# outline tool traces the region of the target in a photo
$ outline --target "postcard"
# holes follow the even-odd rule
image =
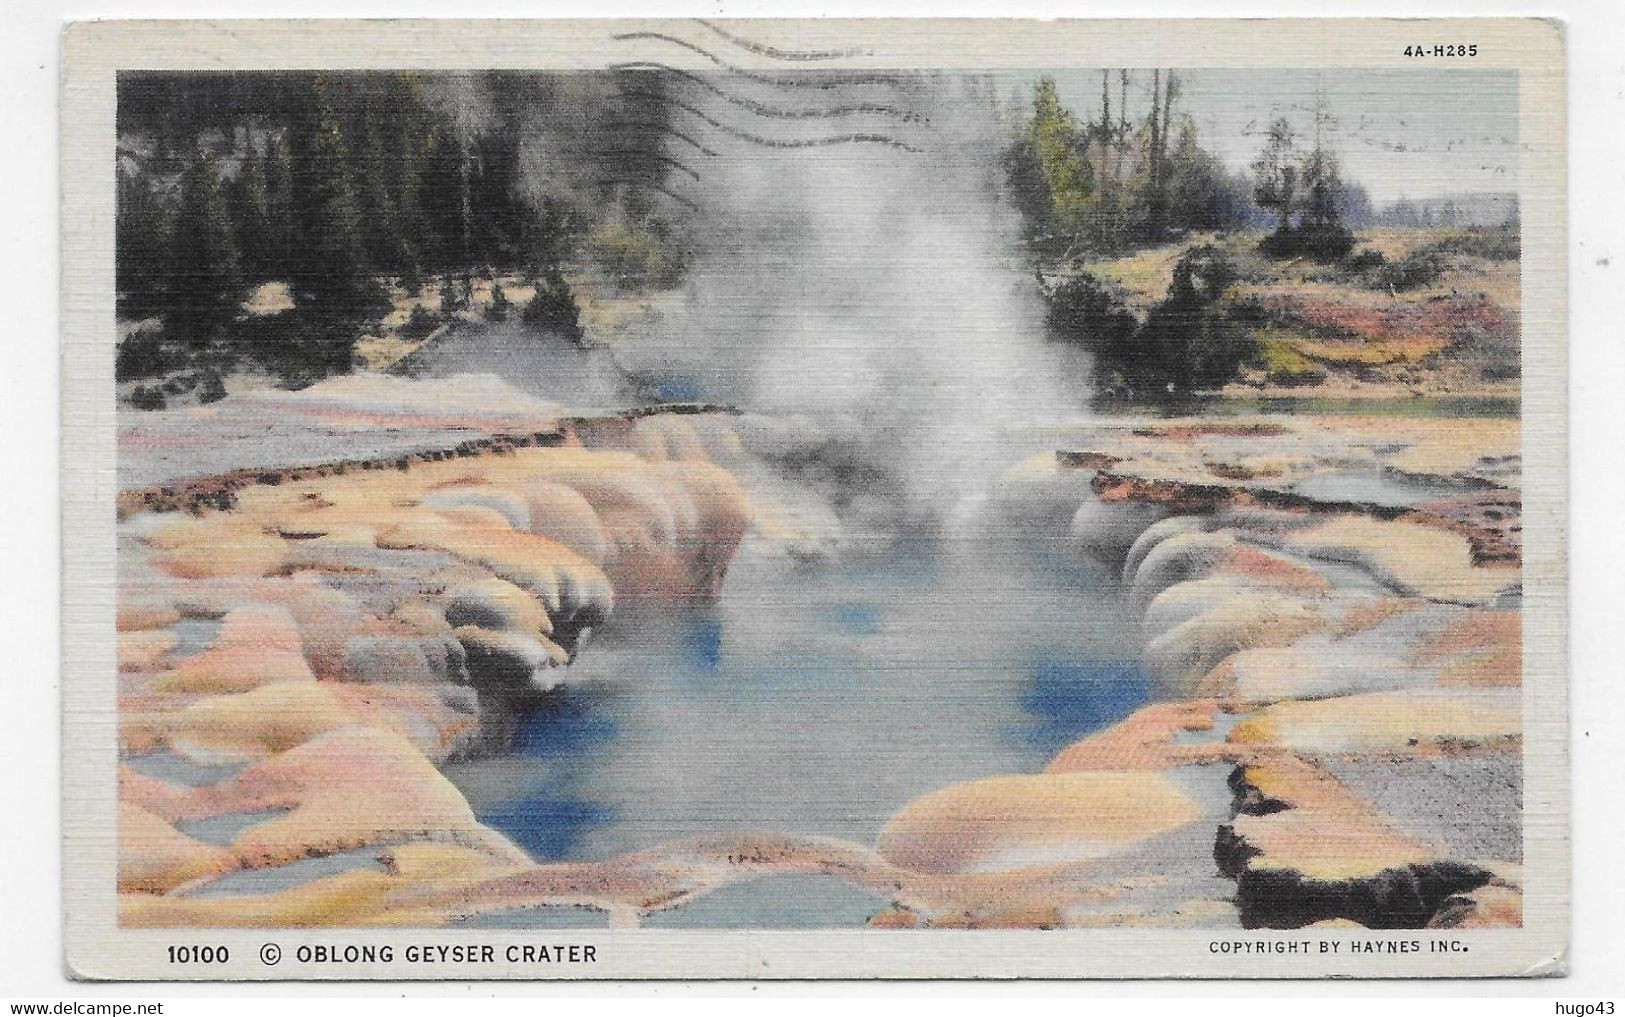
[[[63,104],[64,888],[68,970],[86,980],[1373,977],[1561,975],[1568,945],[1564,88],[1563,26],[1544,20],[826,20],[108,21],[68,26]]]

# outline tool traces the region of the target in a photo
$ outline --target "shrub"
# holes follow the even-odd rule
[[[499,281],[493,283],[491,301],[484,309],[484,315],[486,319],[495,322],[505,321],[513,307]]]
[[[234,337],[240,349],[288,385],[304,385],[336,373],[343,373],[352,369],[358,326],[354,319],[346,316],[323,314],[314,309],[302,308],[287,313],[248,319],[234,329]]]
[[[451,314],[466,308],[471,303],[471,282],[466,275],[459,277],[447,277],[442,280],[440,288],[440,308],[442,313]]]
[[[1432,246],[1436,251],[1496,261],[1518,260],[1521,256],[1521,240],[1518,227],[1511,223],[1502,226],[1489,228],[1475,227],[1465,229],[1441,240]]]
[[[175,358],[166,351],[161,330],[152,328],[140,328],[126,336],[118,345],[115,357],[115,376],[118,382],[160,375],[178,366]]]
[[[1137,352],[1138,362],[1129,375],[1175,395],[1222,386],[1238,376],[1242,365],[1256,358],[1257,345],[1250,331],[1220,311],[1165,300],[1153,309],[1140,333]]]
[[[534,327],[561,335],[577,343],[583,342],[584,333],[581,327],[579,306],[566,280],[557,268],[552,268],[534,279],[535,294],[524,309],[523,320]]]
[[[1137,339],[1136,363],[1129,372],[1174,395],[1222,385],[1236,378],[1242,365],[1256,356],[1257,344],[1250,331],[1234,311],[1228,292],[1237,274],[1234,266],[1219,249],[1205,245],[1185,251],[1176,265],[1167,298],[1151,309]]]
[[[1260,252],[1277,259],[1304,257],[1323,263],[1339,262],[1347,256],[1356,242],[1353,233],[1341,224],[1333,222],[1310,222],[1295,226],[1283,226],[1263,239],[1259,245]]]
[[[415,259],[410,259],[401,278],[401,285],[408,295],[414,298],[420,296],[424,282],[420,267]]]
[[[196,396],[199,404],[207,404],[221,400],[228,394],[222,378],[219,373],[213,370],[209,370],[202,373],[199,377],[196,389]]]
[[[1435,282],[1448,266],[1445,258],[1435,247],[1429,246],[1412,251],[1398,260],[1384,264],[1372,274],[1374,288],[1402,291],[1422,288]]]
[[[1521,344],[1516,334],[1508,330],[1491,328],[1477,322],[1471,322],[1462,327],[1451,343],[1451,350],[1457,356],[1475,363],[1481,379],[1493,381],[1514,380],[1521,376]]]
[[[1369,272],[1381,267],[1386,263],[1386,259],[1382,252],[1373,248],[1367,248],[1353,253],[1345,263],[1345,267],[1352,272]]]
[[[1167,297],[1152,308],[1140,326],[1107,289],[1090,276],[1078,276],[1050,292],[1049,325],[1057,337],[1089,348],[1100,376],[1118,378],[1128,390],[1159,398],[1181,398],[1198,389],[1217,387],[1236,378],[1242,365],[1255,357],[1258,346],[1244,320],[1248,308],[1234,302],[1230,292],[1237,275],[1235,265],[1217,248],[1203,244],[1184,253],[1176,265]]]
[[[1051,334],[1059,340],[1083,346],[1098,356],[1108,356],[1130,343],[1138,324],[1135,318],[1106,286],[1093,276],[1081,274],[1069,279],[1049,292],[1046,319]]]
[[[415,307],[407,320],[397,331],[397,335],[406,340],[413,341],[426,337],[440,327],[443,320],[440,315],[428,310],[420,305]]]
[[[1208,304],[1220,300],[1237,279],[1237,271],[1234,264],[1223,251],[1211,245],[1200,245],[1187,250],[1176,263],[1168,294],[1169,300],[1185,300]]]
[[[167,402],[166,397],[158,387],[138,386],[131,391],[128,397],[128,404],[134,408],[142,410],[160,410],[166,408]]]

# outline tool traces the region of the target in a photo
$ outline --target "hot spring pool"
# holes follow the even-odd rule
[[[580,656],[558,701],[525,717],[510,754],[445,767],[483,822],[504,832],[539,860],[598,859],[701,833],[748,830],[827,835],[871,845],[891,816],[911,799],[957,780],[1039,770],[1065,743],[1128,714],[1149,697],[1134,628],[1109,579],[1068,562],[1061,548],[895,536],[850,542],[839,561],[810,567],[746,541],[717,603],[708,606],[626,605]]]

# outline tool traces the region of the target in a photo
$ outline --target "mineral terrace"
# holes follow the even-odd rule
[[[1067,432],[1055,448],[1006,472],[990,507],[1013,532],[1069,533],[1072,552],[1111,566],[1138,610],[1156,702],[1066,747],[1044,769],[948,785],[905,806],[873,844],[774,833],[716,834],[604,860],[541,864],[477,819],[438,764],[504,746],[516,715],[551,693],[622,601],[714,597],[741,539],[806,540],[750,444],[750,419],[704,407],[590,420],[500,403],[453,420],[399,396],[319,388],[261,409],[296,425],[248,469],[219,448],[256,427],[239,403],[148,416],[122,431],[118,536],[119,886],[125,925],[438,925],[486,913],[553,904],[622,927],[730,884],[788,870],[824,874],[889,896],[871,927],[1297,926],[1354,923],[1375,928],[1503,926],[1520,923],[1521,708],[1519,427],[1516,421],[1300,417],[1132,421]],[[250,873],[255,892],[231,890]]]

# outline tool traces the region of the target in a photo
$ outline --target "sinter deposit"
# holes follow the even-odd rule
[[[639,923],[728,887],[808,873],[835,881],[784,884],[824,896],[843,884],[871,926],[1299,925],[1348,920],[1374,927],[1517,924],[1519,910],[1520,665],[1515,424],[1281,417],[1219,426],[1178,422],[1072,429],[1063,447],[1009,469],[982,510],[1010,531],[1069,548],[1081,565],[1113,570],[1136,617],[1155,702],[1064,747],[1034,772],[991,775],[937,788],[900,807],[870,843],[806,833],[719,830],[609,857],[546,862],[479,820],[439,764],[503,754],[519,723],[571,682],[572,662],[626,605],[701,603],[716,599],[743,539],[802,561],[834,537],[749,446],[763,429],[736,415],[706,413],[556,422],[559,441],[266,479],[236,487],[229,510],[129,511],[120,530],[120,881],[123,921],[133,924],[443,924],[489,913],[578,925]],[[1404,505],[1314,498],[1314,480],[1353,470],[1379,472],[1414,494]]]

